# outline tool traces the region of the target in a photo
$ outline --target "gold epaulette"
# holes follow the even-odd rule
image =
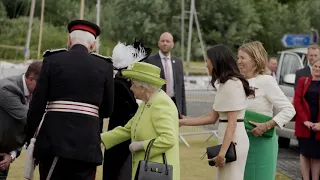
[[[53,54],[66,51],[68,50],[66,48],[62,48],[60,49],[51,49],[47,50],[43,53],[43,57],[46,57]]]
[[[103,55],[92,52],[89,54],[91,54],[95,56],[103,59],[111,63],[113,63],[112,60],[112,58],[107,56],[103,56]]]

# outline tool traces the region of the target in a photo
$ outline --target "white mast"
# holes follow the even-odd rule
[[[32,0],[31,3],[30,13],[29,18],[29,22],[28,31],[26,45],[24,51],[24,60],[25,62],[29,59],[30,55],[30,43],[32,30],[32,26],[34,13],[36,0]]]
[[[100,7],[101,1],[99,0],[97,0],[97,5],[96,6],[97,10],[96,13],[97,11],[96,18],[96,23],[100,28]],[[97,37],[96,52],[99,53],[100,44],[99,37]]]
[[[45,0],[42,0],[41,12],[40,27],[39,38],[38,47],[38,51],[37,58],[40,59],[41,48],[42,42],[43,26],[44,16]]]

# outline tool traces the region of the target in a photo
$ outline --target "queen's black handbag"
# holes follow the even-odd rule
[[[139,161],[139,162],[135,177],[135,180],[172,180],[173,172],[173,166],[167,164],[166,156],[164,152],[162,155],[164,164],[155,162],[151,162],[149,161],[150,151],[154,141],[156,140],[154,139],[153,139],[149,142],[145,155],[144,160]]]

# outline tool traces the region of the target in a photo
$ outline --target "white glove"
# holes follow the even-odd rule
[[[143,141],[140,141],[136,142],[132,142],[129,146],[129,148],[131,152],[135,152],[140,151],[144,149],[144,145]]]

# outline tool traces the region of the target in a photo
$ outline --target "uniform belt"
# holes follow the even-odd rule
[[[47,106],[46,111],[65,112],[77,113],[82,114],[90,115],[92,116],[99,117],[99,107],[96,106],[91,104],[77,102],[69,101],[52,101],[47,104]]]
[[[227,123],[229,121],[227,120],[219,120],[219,122],[223,123]],[[237,119],[237,122],[244,122],[244,119]]]

